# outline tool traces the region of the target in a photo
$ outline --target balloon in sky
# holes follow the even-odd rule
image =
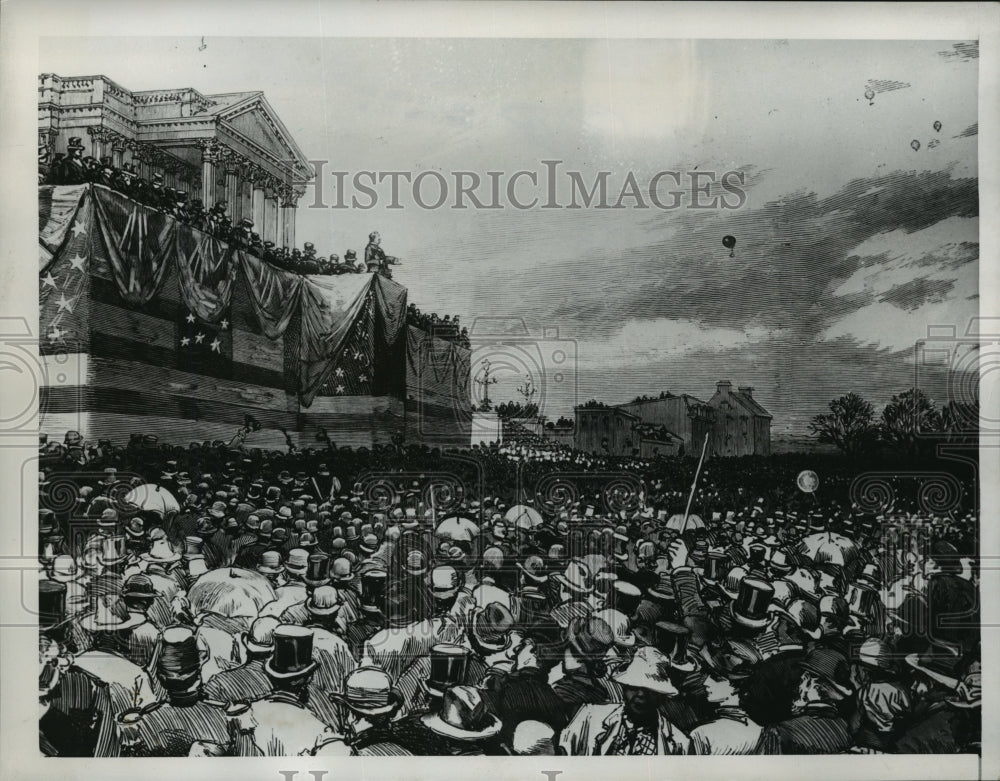
[[[869,100],[869,105],[873,105],[873,101],[875,94],[874,90],[869,86],[864,93],[865,98]]]
[[[919,150],[921,145],[919,141],[915,139],[911,142],[910,146],[915,152]]]
[[[936,132],[940,132],[940,131],[942,127],[942,123],[940,121],[936,121],[933,123],[933,127]]]
[[[811,470],[802,470],[797,477],[797,484],[800,490],[806,493],[812,493],[816,491],[819,485],[819,479],[817,473]]]
[[[723,237],[723,244],[726,248],[730,249],[730,257],[734,257],[734,248],[736,244],[736,239],[731,235],[727,235]]]

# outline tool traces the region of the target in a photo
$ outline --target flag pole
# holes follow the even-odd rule
[[[685,532],[696,486],[704,460],[706,454],[709,437],[709,433],[706,433],[705,439],[690,491],[684,516],[682,527],[679,533],[681,535]]]

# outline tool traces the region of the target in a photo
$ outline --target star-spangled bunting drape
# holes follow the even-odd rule
[[[189,226],[99,185],[39,187],[40,322],[44,344],[63,350],[72,339],[82,340],[81,315],[92,271],[99,269],[101,278],[110,278],[125,303],[140,310],[156,298],[173,263],[181,292],[176,349],[190,372],[209,364],[216,371],[234,356],[231,313],[233,285],[243,284],[259,331],[272,340],[281,339],[295,316],[299,317],[295,347],[300,402],[307,408],[319,392],[335,395],[401,395],[405,384],[405,344],[401,339],[405,322],[406,288],[376,274],[302,277],[271,266]]]

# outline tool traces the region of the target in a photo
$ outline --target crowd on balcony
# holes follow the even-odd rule
[[[199,198],[191,198],[182,190],[166,185],[162,174],[154,171],[151,180],[140,176],[133,162],[114,167],[111,156],[98,158],[83,155],[85,147],[78,136],[69,139],[67,153],[56,153],[51,159],[47,147],[40,145],[38,159],[38,183],[52,185],[99,184],[123,194],[135,201],[169,215],[174,219],[227,242],[265,261],[285,270],[304,275],[331,275],[365,273],[379,273],[391,279],[391,266],[400,263],[398,258],[387,255],[380,246],[381,238],[377,232],[371,233],[362,261],[353,249],[348,249],[342,259],[339,254],[319,255],[312,243],[306,241],[301,248],[276,245],[274,241],[263,239],[250,218],[231,219],[226,201],[221,200],[209,207]]]
[[[407,324],[420,329],[436,337],[458,344],[466,349],[470,349],[471,345],[467,328],[460,326],[460,316],[445,315],[441,317],[436,313],[424,313],[412,303],[407,308]]]

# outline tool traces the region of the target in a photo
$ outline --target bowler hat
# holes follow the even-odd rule
[[[345,679],[343,693],[330,693],[331,699],[341,703],[362,716],[374,716],[387,715],[398,709],[403,703],[401,696],[393,687],[389,676],[382,668],[368,666],[355,669]]]
[[[461,685],[449,688],[444,692],[440,711],[421,717],[424,725],[432,731],[454,740],[473,740],[490,738],[498,734],[503,726],[500,719],[488,710],[486,701],[481,691],[477,687]]]

